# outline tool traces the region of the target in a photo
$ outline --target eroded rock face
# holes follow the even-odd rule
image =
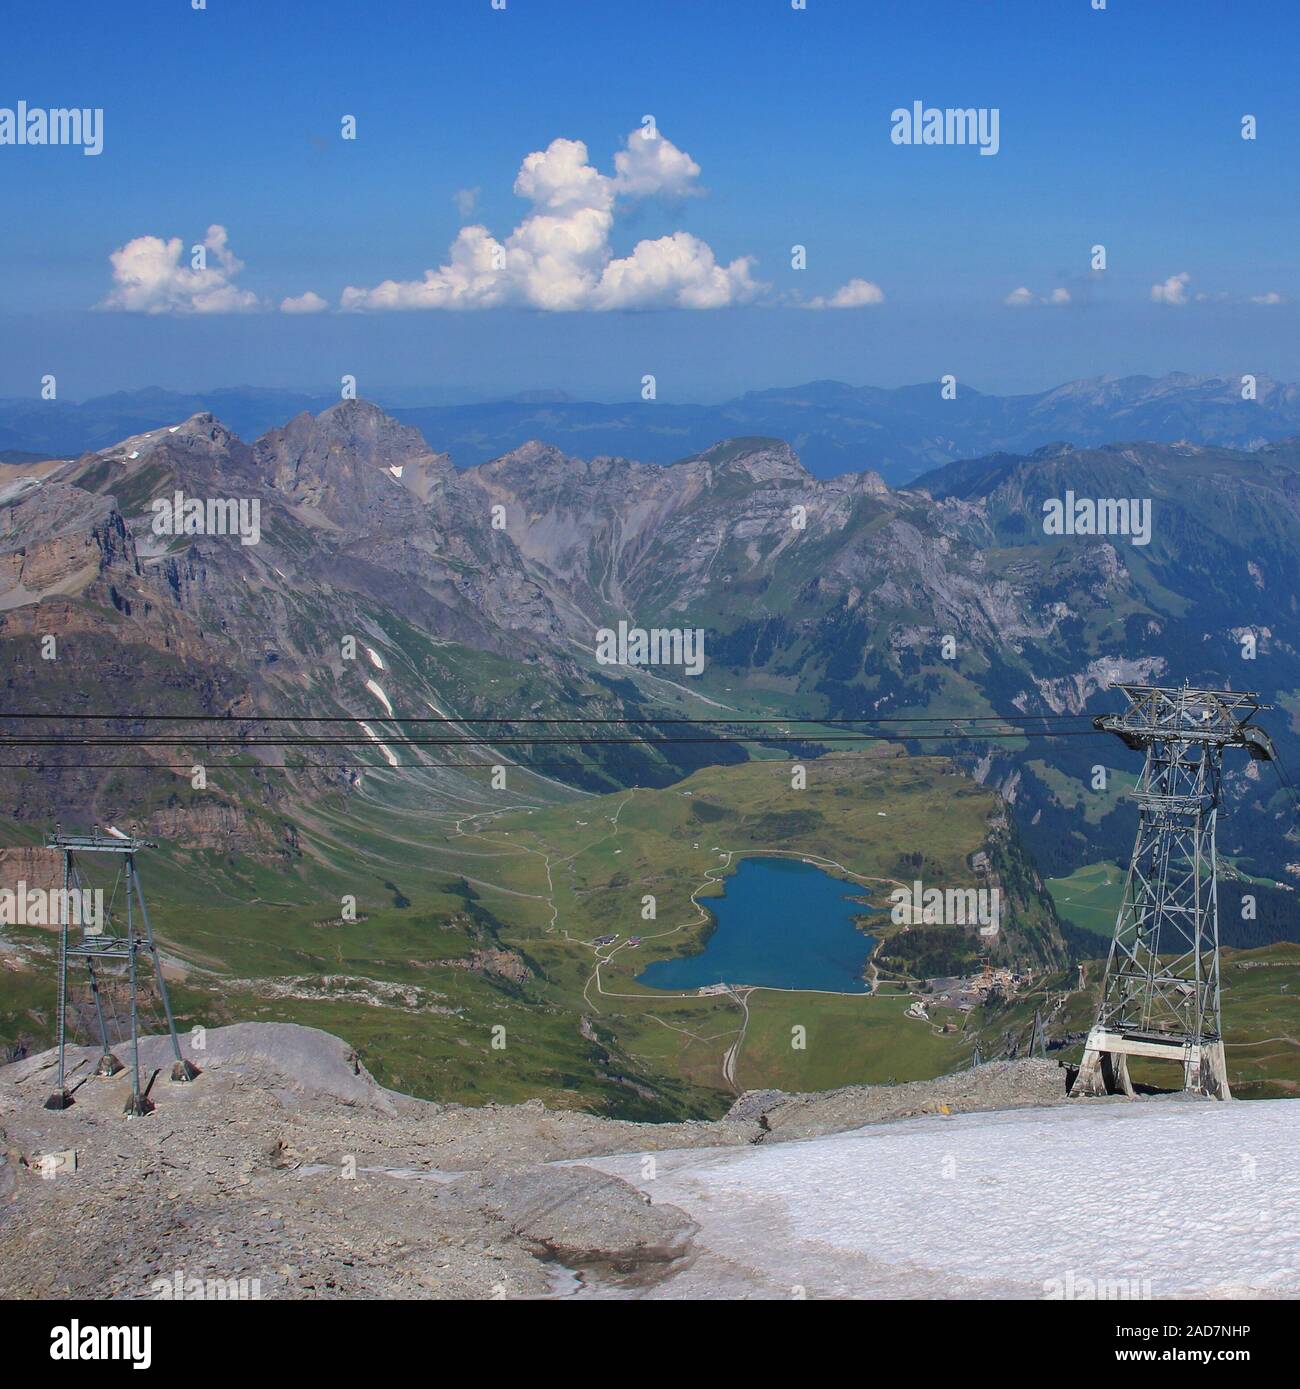
[[[449,458],[432,452],[418,430],[399,424],[375,405],[361,400],[342,401],[316,417],[303,412],[282,428],[270,431],[258,441],[253,450],[261,476],[291,504],[310,508],[337,525],[354,529],[370,525],[387,516],[399,516],[422,499],[417,494],[453,472]]]
[[[0,609],[38,601],[44,594],[78,594],[106,570],[119,570],[131,577],[139,572],[133,536],[110,498],[96,495],[57,481],[32,480],[0,489]]]
[[[148,836],[168,841],[185,843],[191,849],[209,849],[227,852],[294,852],[291,842],[284,838],[276,839],[273,827],[245,815],[233,804],[212,803],[170,806],[158,809],[150,815],[147,825]]]
[[[441,962],[445,965],[469,970],[478,973],[492,974],[516,983],[521,983],[532,977],[532,972],[521,956],[512,951],[497,949],[474,950],[466,959],[451,959]]]
[[[18,882],[24,882],[28,889],[49,890],[62,887],[62,855],[55,850],[37,846],[0,848],[0,888],[15,890]]]

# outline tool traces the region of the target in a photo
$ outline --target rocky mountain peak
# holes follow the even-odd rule
[[[248,491],[255,483],[253,454],[249,446],[210,412],[197,412],[175,425],[166,425],[126,438],[100,450],[86,453],[58,474],[60,480],[93,492],[109,495],[175,486],[217,493],[232,490]]]
[[[853,490],[870,495],[881,496],[888,496],[890,489],[879,473],[871,470],[866,470],[860,473],[849,475],[853,484]]]
[[[166,427],[166,433],[171,442],[183,445],[204,446],[215,448],[228,448],[234,443],[242,442],[234,432],[229,429],[210,411],[196,412],[178,425]]]
[[[811,483],[812,477],[803,466],[793,448],[783,440],[764,437],[740,437],[721,441],[687,462],[710,465],[718,473],[742,474],[757,482],[789,481],[803,485]]]
[[[309,452],[346,452],[360,462],[386,467],[437,457],[417,428],[400,423],[373,402],[360,399],[342,400],[314,417],[306,411],[295,417],[283,431],[271,430],[258,444],[288,435]]]
[[[529,439],[516,448],[481,466],[479,471],[487,477],[527,469],[546,467],[577,465],[580,460],[570,458],[556,447],[537,439]]]
[[[125,463],[136,463],[163,449],[175,459],[188,458],[206,462],[227,457],[247,447],[240,438],[210,412],[197,412],[177,424],[163,426],[127,437],[107,447],[85,454],[79,461],[102,460]]]
[[[266,432],[253,447],[262,475],[295,502],[318,508],[336,520],[356,519],[380,497],[384,498],[383,509],[390,510],[398,489],[425,497],[433,481],[451,473],[450,459],[431,450],[418,429],[399,423],[374,403],[358,399],[341,401],[317,415],[302,411],[283,427]]]

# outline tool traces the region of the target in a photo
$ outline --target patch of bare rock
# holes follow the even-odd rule
[[[546,1109],[541,1103],[473,1108],[420,1101],[382,1088],[344,1041],[316,1029],[280,1024],[241,1024],[207,1031],[201,1050],[187,1037],[182,1050],[202,1071],[191,1084],[172,1082],[170,1043],[160,1036],[141,1040],[141,1068],[156,1107],[145,1119],[123,1119],[129,1071],[107,1079],[91,1075],[98,1057],[91,1049],[70,1049],[68,1066],[75,1102],[66,1112],[42,1108],[56,1081],[53,1051],[0,1067],[0,1297],[153,1298],[179,1286],[252,1290],[264,1298],[488,1298],[564,1296],[585,1281],[604,1288],[644,1286],[693,1259],[693,1222],[675,1206],[652,1202],[629,1183],[582,1165],[582,1158],[631,1152],[781,1142],[919,1114],[1050,1104],[1064,1097],[1063,1073],[1050,1061],[997,1062],[935,1081],[887,1087],[853,1087],[814,1096],[750,1091],[718,1122],[639,1124]],[[75,1151],[75,1168],[41,1160]]]

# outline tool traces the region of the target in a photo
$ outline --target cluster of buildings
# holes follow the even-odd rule
[[[982,971],[978,974],[962,978],[956,977],[936,978],[929,981],[932,992],[925,1001],[927,1005],[951,1008],[966,1012],[984,1001],[991,991],[998,990],[1009,994],[1030,981],[1028,976],[1021,975],[1005,966],[995,968],[986,962]]]

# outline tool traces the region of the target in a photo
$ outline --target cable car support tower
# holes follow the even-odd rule
[[[1139,805],[1139,824],[1105,970],[1098,1015],[1086,1041],[1082,1064],[1070,1092],[1074,1095],[1134,1094],[1128,1070],[1129,1056],[1174,1060],[1183,1067],[1185,1092],[1220,1099],[1230,1099],[1221,1028],[1216,836],[1224,748],[1244,748],[1253,760],[1272,761],[1275,756],[1269,735],[1249,722],[1264,707],[1254,693],[1114,684],[1128,702],[1125,712],[1094,718],[1094,727],[1117,735],[1129,748],[1146,753],[1135,795]]]
[[[68,1024],[69,970],[74,960],[82,959],[87,969],[97,1025],[101,1055],[94,1074],[111,1078],[125,1067],[113,1053],[101,982],[101,970],[112,961],[125,961],[129,992],[129,1036],[122,1036],[130,1045],[131,1092],[123,1112],[131,1118],[148,1114],[154,1107],[141,1083],[139,1048],[140,1029],[139,1008],[140,997],[139,958],[142,953],[151,961],[154,982],[163,1004],[174,1058],[171,1080],[186,1083],[198,1077],[198,1069],[182,1056],[169,997],[135,861],[138,850],[156,847],[152,841],[129,835],[101,835],[97,830],[90,835],[74,835],[57,831],[47,837],[46,845],[62,854],[63,882],[57,1027],[58,1066],[56,1088],[44,1104],[47,1109],[64,1110],[75,1102],[68,1087],[65,1065]],[[125,882],[125,934],[106,929],[103,920],[89,925],[82,917],[73,923],[67,904],[70,891],[79,890],[83,882],[75,860],[82,854],[107,854],[120,859]]]

